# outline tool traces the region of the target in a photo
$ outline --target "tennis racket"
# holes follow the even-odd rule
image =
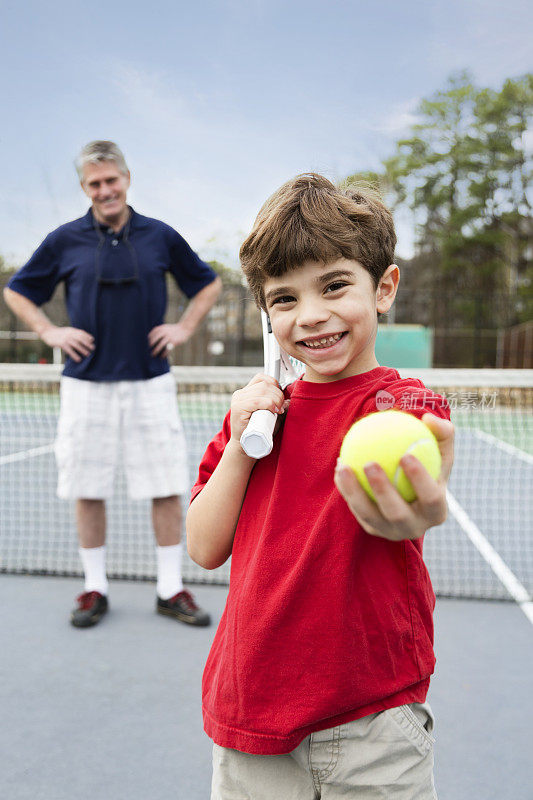
[[[273,334],[269,318],[266,312],[261,309],[264,353],[264,370],[266,374],[274,378],[283,388],[297,378],[299,374],[288,355],[280,347]],[[249,422],[240,439],[241,446],[247,455],[257,459],[265,457],[272,451],[273,443],[273,433],[276,421],[277,415],[267,410],[257,410],[251,416]]]

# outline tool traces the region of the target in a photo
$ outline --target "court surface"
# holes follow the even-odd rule
[[[195,629],[154,614],[154,584],[147,582],[111,581],[110,613],[95,629],[72,629],[67,616],[81,582],[73,578],[2,575],[0,579],[0,640],[2,644],[0,695],[0,798],[16,800],[209,800],[212,746],[202,729],[200,702],[201,673],[216,628]],[[429,697],[437,719],[435,776],[440,800],[531,800],[531,750],[533,626],[514,603],[438,599],[436,614],[436,649],[438,662]],[[224,586],[190,586],[200,603],[210,611],[216,624],[222,612],[226,594]]]
[[[504,406],[477,412],[459,409],[451,414],[456,427],[455,462],[449,484],[449,517],[436,536],[427,537],[424,554],[437,595],[481,599],[522,599],[529,603],[529,613],[533,622],[533,506],[530,495],[533,484],[533,419],[528,406],[518,410]],[[73,506],[56,498],[56,469],[53,449],[59,400],[56,394],[5,393],[0,408],[0,571],[77,575],[80,571]],[[108,504],[108,574],[115,577],[153,578],[155,574],[154,551],[150,534],[150,502],[131,502],[127,499],[124,474],[119,470],[115,495]],[[194,481],[206,445],[219,428],[230,397],[212,392],[184,394],[180,407],[188,445],[190,482]],[[229,576],[227,566],[209,575],[185,559],[184,570],[185,579],[226,583]]]

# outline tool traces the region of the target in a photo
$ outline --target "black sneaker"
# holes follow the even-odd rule
[[[82,593],[77,598],[78,607],[71,612],[71,623],[76,627],[89,627],[98,623],[101,618],[108,610],[108,602],[106,597],[96,591]]]
[[[209,614],[204,611],[197,606],[192,595],[186,590],[184,590],[167,600],[163,600],[158,597],[156,607],[158,613],[174,617],[180,621],[197,626],[208,626],[211,620]]]

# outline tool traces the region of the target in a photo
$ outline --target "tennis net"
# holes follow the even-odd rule
[[[456,459],[449,486],[449,516],[445,524],[427,534],[424,545],[425,557],[437,595],[486,599],[510,599],[518,591],[525,600],[533,594],[533,370],[417,370],[415,376],[448,399],[456,429]],[[53,449],[59,406],[59,366],[0,364],[0,572],[80,575],[73,505],[56,498],[56,474]],[[218,367],[174,367],[180,408],[188,444],[191,484],[208,441],[219,429],[234,390],[245,384],[260,368]],[[119,469],[115,494],[107,507],[108,531],[108,571],[111,578],[155,579],[155,556],[151,531],[150,502],[128,500],[124,474]],[[185,557],[184,576],[188,582],[228,583],[229,563],[214,571],[204,571]],[[405,376],[414,371],[399,370]]]

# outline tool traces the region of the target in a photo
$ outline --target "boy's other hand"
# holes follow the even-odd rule
[[[413,456],[404,456],[400,463],[416,492],[418,498],[410,504],[406,502],[391,483],[383,470],[376,464],[369,465],[365,471],[377,502],[373,502],[360,485],[353,471],[347,466],[338,464],[335,471],[335,484],[347,503],[352,513],[367,533],[394,541],[419,538],[431,527],[441,524],[447,517],[446,487],[453,463],[454,428],[451,422],[427,413],[421,419],[431,430],[437,439],[442,459],[441,475],[435,481],[420,462]]]
[[[273,377],[260,373],[253,378],[245,387],[235,392],[232,397],[230,413],[231,439],[240,441],[240,437],[247,426],[253,412],[261,409],[268,410],[280,416],[286,411],[289,401],[285,399],[284,395],[277,382]]]

